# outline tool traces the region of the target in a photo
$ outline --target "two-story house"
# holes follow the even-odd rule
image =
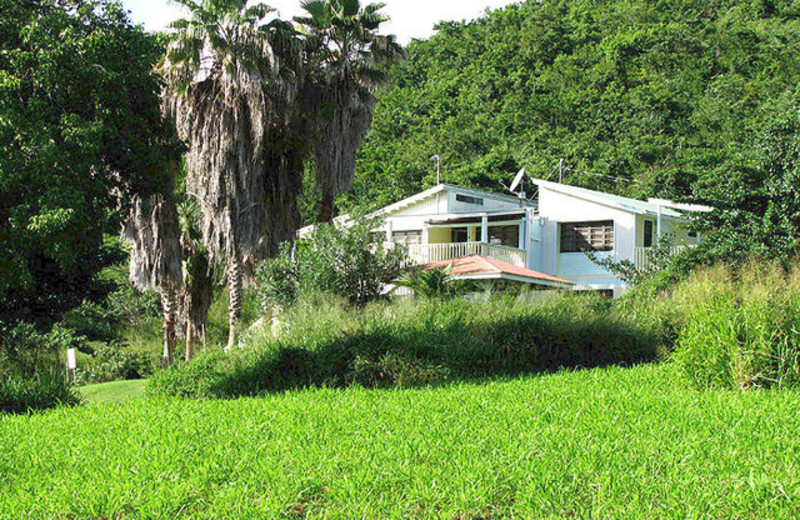
[[[384,224],[378,232],[385,233],[385,242],[406,244],[412,259],[421,264],[441,265],[452,264],[454,276],[479,280],[502,279],[542,286],[604,291],[618,295],[624,288],[623,282],[588,258],[583,251],[590,249],[599,257],[611,257],[618,261],[628,260],[642,267],[650,260],[646,252],[658,243],[659,237],[668,233],[673,236],[676,249],[697,244],[700,238],[687,231],[686,210],[704,211],[708,208],[677,204],[664,200],[642,201],[538,179],[530,179],[537,189],[534,198],[500,194],[442,184],[379,210],[373,215],[382,217]]]

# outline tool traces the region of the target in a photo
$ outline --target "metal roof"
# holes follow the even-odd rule
[[[540,187],[562,194],[608,206],[625,211],[637,214],[652,216],[657,216],[660,212],[662,216],[675,219],[683,219],[684,215],[668,207],[664,204],[658,204],[587,189],[538,179],[532,178],[530,180]]]

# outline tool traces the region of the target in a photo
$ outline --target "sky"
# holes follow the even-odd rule
[[[391,21],[382,26],[381,32],[385,34],[396,34],[400,43],[407,44],[414,38],[427,38],[433,34],[433,26],[441,20],[472,20],[482,15],[487,8],[496,9],[515,2],[511,0],[382,0],[386,5],[384,12],[391,17]],[[180,7],[169,0],[122,0],[123,5],[130,11],[132,20],[136,23],[141,23],[148,31],[156,31],[164,29],[168,23],[185,15]],[[300,0],[262,0],[263,2],[277,9],[282,18],[289,18],[300,13]],[[362,0],[362,6],[370,2]]]

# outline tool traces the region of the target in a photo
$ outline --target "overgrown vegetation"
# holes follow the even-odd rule
[[[697,388],[718,387],[737,388],[793,386],[800,383],[800,269],[787,273],[777,264],[753,264],[737,268],[722,266],[699,272],[679,285],[675,291],[683,300],[688,318],[680,331],[675,351],[672,358],[682,376]]]
[[[257,274],[259,292],[265,304],[278,310],[288,307],[304,296],[323,293],[348,300],[352,305],[361,306],[382,298],[385,286],[401,274],[409,262],[404,248],[400,246],[384,247],[384,238],[373,230],[381,223],[377,219],[364,218],[343,224],[319,224],[306,236],[297,241],[294,247],[288,243],[284,244],[277,256],[262,263]]]
[[[587,367],[611,364],[629,364],[656,359],[660,339],[644,325],[630,318],[622,308],[591,296],[571,295],[534,302],[501,297],[475,301],[410,300],[393,304],[376,304],[360,310],[323,298],[303,300],[283,314],[274,338],[271,331],[251,336],[247,349],[227,356],[214,353],[203,356],[194,363],[160,372],[149,382],[152,393],[194,397],[236,397],[310,386],[404,386],[499,375],[553,370],[563,367]]]
[[[54,408],[58,406],[73,406],[79,404],[81,400],[76,388],[68,382],[67,378],[63,371],[54,368],[41,371],[33,376],[15,375],[8,375],[0,376],[0,416],[5,413],[12,414]]]

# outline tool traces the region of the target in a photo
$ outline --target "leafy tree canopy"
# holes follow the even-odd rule
[[[177,147],[159,108],[160,83],[152,68],[163,52],[156,38],[133,26],[119,4],[104,0],[0,0],[0,119],[0,317],[48,321],[98,289],[91,279],[110,259],[102,234],[119,232],[114,214],[115,192],[153,193],[169,189],[165,164]]]
[[[632,196],[682,197],[697,194],[700,186],[729,174],[759,168],[761,136],[793,102],[793,93],[800,77],[800,3],[789,0],[620,0],[602,1],[545,0],[525,2],[492,12],[473,22],[440,24],[436,35],[425,41],[414,41],[408,48],[409,60],[394,67],[390,73],[392,87],[380,95],[371,131],[360,151],[354,191],[343,200],[344,208],[366,202],[383,206],[436,183],[430,155],[442,156],[442,181],[497,191],[522,166],[533,176],[546,177],[561,158],[566,160],[565,182]]]

